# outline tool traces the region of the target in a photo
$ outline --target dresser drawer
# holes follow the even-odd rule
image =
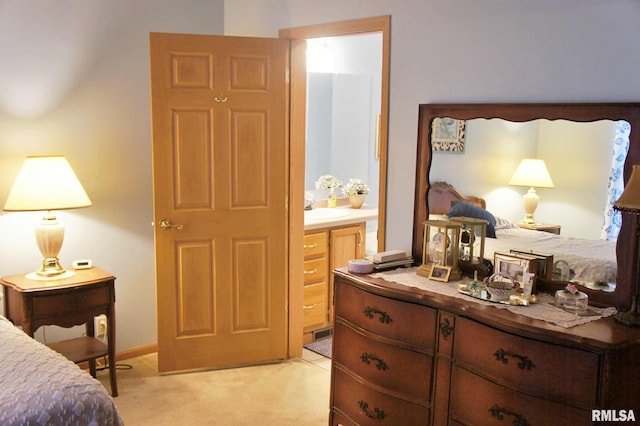
[[[359,425],[365,426],[369,425],[408,426],[429,424],[429,410],[424,407],[371,389],[357,381],[339,368],[333,367],[334,378],[333,407],[352,419]]]
[[[436,309],[406,302],[394,300],[372,294],[358,289],[339,279],[335,281],[337,291],[335,312],[336,317],[341,317],[362,328],[375,334],[428,349],[430,354],[435,346],[436,320]]]
[[[450,416],[452,420],[464,424],[495,426],[516,425],[591,425],[591,410],[582,410],[568,406],[562,399],[545,400],[528,396],[512,390],[504,388],[480,377],[462,368],[454,366],[452,373],[451,387]]]
[[[586,409],[595,407],[597,402],[597,388],[599,373],[599,356],[593,353],[532,340],[499,331],[464,318],[458,318],[456,322],[454,348],[454,357],[456,363],[509,387],[578,405]]]
[[[425,406],[429,406],[433,359],[429,356],[383,343],[370,339],[348,326],[338,321],[335,325],[334,332],[334,345],[341,350],[335,351],[334,360],[356,375],[368,381],[386,389],[391,393],[400,397]]]
[[[327,320],[328,313],[327,306],[327,287],[326,283],[321,283],[304,286],[303,327],[307,327],[315,325],[323,325]]]
[[[307,234],[304,237],[304,254],[305,258],[309,258],[326,254],[327,250],[327,236],[325,232],[317,232],[319,233]]]
[[[320,281],[326,281],[328,273],[328,266],[327,257],[317,259],[307,260],[304,261],[304,284],[312,283]]]
[[[53,294],[42,293],[42,295],[33,298],[33,306],[34,318],[47,317],[65,317],[107,305],[110,300],[109,296],[110,290],[108,286],[88,289],[67,290],[63,293]]]

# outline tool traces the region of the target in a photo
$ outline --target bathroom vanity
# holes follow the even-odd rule
[[[346,207],[316,209],[305,212],[304,263],[303,341],[305,344],[331,334],[333,311],[333,279],[330,271],[336,268],[345,267],[351,259],[361,258],[365,255],[366,235],[366,220],[377,220],[377,208],[366,206],[360,209],[353,209]]]

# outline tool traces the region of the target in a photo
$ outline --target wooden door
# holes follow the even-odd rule
[[[288,211],[287,207],[288,181],[288,89],[285,76],[288,62],[288,40],[152,33],[150,37],[153,147],[154,210],[158,324],[158,362],[160,372],[246,365],[287,358]]]

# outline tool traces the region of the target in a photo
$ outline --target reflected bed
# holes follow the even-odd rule
[[[485,258],[493,261],[495,252],[508,253],[513,249],[540,254],[553,255],[554,262],[564,260],[571,268],[575,274],[571,279],[591,289],[614,291],[617,270],[616,253],[616,242],[601,240],[591,240],[557,235],[546,232],[520,228],[515,224],[505,219],[496,217],[495,238],[485,238]],[[486,205],[484,199],[474,196],[463,196],[452,186],[445,182],[436,182],[431,185],[429,196],[429,219],[445,219],[453,202],[459,201],[468,202],[484,209]],[[604,286],[597,284],[600,282],[613,284]]]

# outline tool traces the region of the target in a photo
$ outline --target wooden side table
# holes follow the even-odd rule
[[[77,270],[72,277],[50,280],[32,280],[23,275],[3,277],[0,282],[4,289],[4,307],[6,317],[17,326],[21,326],[24,332],[32,337],[39,327],[45,325],[54,325],[68,327],[85,324],[86,328],[86,336],[54,343],[47,345],[75,363],[88,361],[91,375],[96,378],[96,359],[106,355],[108,359],[111,390],[112,397],[118,396],[115,366],[115,276],[95,267],[89,269]],[[107,345],[95,337],[94,317],[104,313],[107,318]]]
[[[561,231],[561,225],[556,224],[538,223],[529,224],[520,222],[516,224],[518,227],[528,229],[546,232],[554,234],[559,235]]]

